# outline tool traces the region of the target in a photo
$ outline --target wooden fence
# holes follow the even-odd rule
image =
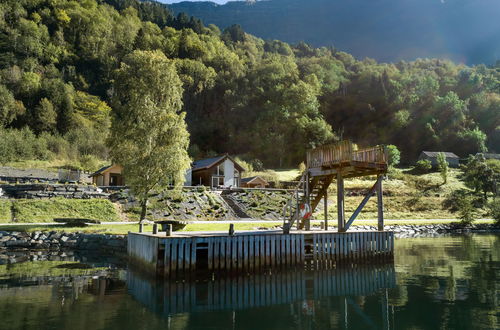
[[[386,152],[384,146],[379,146],[356,150],[355,151],[352,142],[348,141],[342,141],[336,144],[323,146],[307,151],[307,163],[309,168],[315,168],[339,165],[344,163],[357,162],[382,164],[387,162]]]

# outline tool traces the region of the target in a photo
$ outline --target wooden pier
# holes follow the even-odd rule
[[[178,233],[173,236],[164,233],[156,234],[146,234],[128,233],[128,252],[130,260],[141,264],[151,272],[167,277],[189,273],[195,270],[206,270],[210,272],[228,272],[247,273],[259,270],[296,267],[301,269],[329,267],[345,261],[368,262],[392,258],[394,249],[394,236],[392,232],[384,232],[382,181],[388,167],[385,147],[381,146],[363,149],[359,149],[348,140],[332,145],[324,146],[311,150],[307,154],[307,167],[284,209],[283,231],[261,231],[230,233]],[[376,180],[373,186],[350,218],[346,221],[344,209],[344,179],[360,176],[375,176]],[[377,194],[378,216],[378,231],[370,232],[346,232],[373,194]],[[328,231],[328,188],[335,179],[337,184],[337,214],[338,232]],[[324,202],[325,231],[310,231],[310,220],[312,214],[323,198]]]
[[[143,268],[162,276],[169,277],[186,274],[198,270],[213,272],[232,272],[249,273],[262,270],[286,268],[318,269],[332,267],[340,263],[349,261],[360,262],[372,262],[382,260],[392,260],[394,243],[394,236],[392,232],[362,232],[342,233],[319,231],[295,231],[289,234],[284,234],[280,231],[259,231],[255,232],[239,232],[234,235],[229,235],[221,233],[211,233],[177,234],[178,236],[165,237],[164,233],[160,235],[129,233],[128,238],[128,254],[132,262],[141,264]]]

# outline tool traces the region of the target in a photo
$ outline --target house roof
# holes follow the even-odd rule
[[[437,157],[440,152],[422,151],[422,155],[423,154],[429,157],[433,158]],[[446,158],[454,158],[459,159],[459,157],[455,154],[451,152],[443,152]]]
[[[97,176],[98,175],[106,171],[106,170],[111,168],[112,166],[113,168],[113,164],[111,165],[105,166],[101,168],[95,172],[90,175],[89,177]]]
[[[496,159],[500,160],[500,154],[489,153],[485,153],[482,155],[486,158],[484,159]]]
[[[265,184],[269,184],[266,180],[259,176],[251,176],[253,177],[242,178],[241,181],[243,183],[249,183],[257,179],[259,179],[265,183]]]
[[[225,155],[209,158],[198,160],[192,163],[192,167],[191,168],[193,172],[196,171],[207,169],[219,164],[220,163],[226,159],[230,159],[234,164],[235,166],[240,172],[245,170],[233,159],[233,158],[226,154]]]

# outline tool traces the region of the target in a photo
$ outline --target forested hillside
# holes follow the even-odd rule
[[[327,48],[313,48],[303,43],[291,45],[278,41],[265,41],[245,33],[238,25],[221,31],[213,25],[204,26],[201,21],[184,15],[174,16],[159,3],[138,3],[134,0],[5,0],[0,3],[0,158],[3,163],[14,160],[62,158],[91,169],[98,161],[108,158],[106,143],[112,114],[113,83],[122,59],[133,50],[160,50],[174,63],[183,84],[183,107],[191,136],[190,154],[194,158],[227,152],[251,161],[257,159],[270,167],[297,165],[303,160],[306,148],[343,138],[350,138],[362,145],[395,144],[401,149],[405,160],[413,160],[422,149],[452,151],[462,155],[488,150],[500,152],[500,67],[469,67],[438,59],[381,64],[369,59],[361,61],[346,53]]]
[[[390,62],[428,57],[447,58],[469,64],[492,64],[500,59],[500,21],[497,16],[500,11],[500,2],[495,0],[296,0],[267,0],[263,1],[231,1],[224,5],[219,5],[206,1],[185,1],[168,6],[175,12],[184,12],[202,19],[206,24],[213,23],[222,29],[234,24],[239,24],[248,32],[265,39],[277,39],[293,43],[304,41],[317,47],[324,46],[333,46],[340,50],[348,52],[358,58],[371,57],[379,61]]]

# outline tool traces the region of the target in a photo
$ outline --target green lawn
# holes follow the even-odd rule
[[[132,224],[92,225],[85,227],[69,227],[62,225],[47,225],[43,226],[21,225],[0,226],[0,230],[7,231],[25,231],[29,232],[38,231],[54,231],[77,232],[111,234],[126,234],[129,232],[138,232],[139,226],[136,222]],[[440,219],[436,220],[389,220],[385,221],[385,225],[428,225],[456,223],[459,220],[451,220]],[[205,224],[190,224],[182,231],[227,231],[229,228],[229,224],[212,222],[208,222]],[[235,220],[234,225],[236,231],[243,230],[255,230],[259,228],[275,228],[282,224],[279,222],[271,222],[239,223]],[[377,220],[358,220],[354,222],[353,226],[359,226],[364,225],[377,226]],[[144,232],[152,232],[152,225],[144,225]],[[492,224],[493,220],[478,220],[473,223],[485,223]],[[328,225],[333,229],[336,225],[335,220],[331,220]],[[313,225],[319,225],[319,223],[313,223]]]
[[[0,223],[5,223],[10,222],[11,218],[11,202],[8,200],[0,200]]]
[[[38,200],[32,199],[22,199],[11,201],[12,205],[13,214],[17,222],[27,223],[32,222],[53,222],[53,218],[83,218],[109,222],[112,221],[119,221],[120,218],[114,204],[105,199],[76,199],[55,198],[51,199]],[[7,223],[12,221],[3,221]]]

